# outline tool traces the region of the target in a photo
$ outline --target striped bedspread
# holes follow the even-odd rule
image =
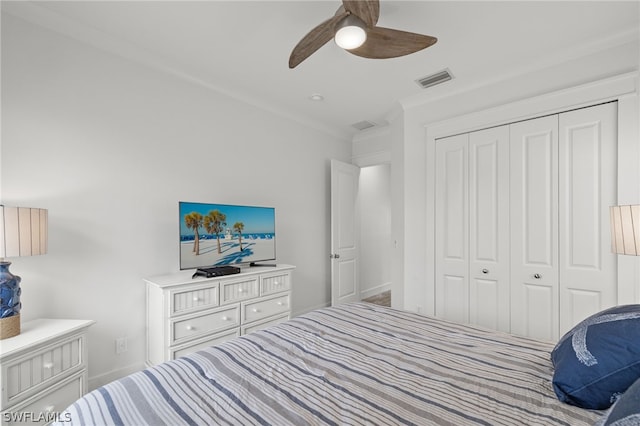
[[[563,404],[556,399],[551,384],[552,368],[549,356],[552,344],[447,322],[416,314],[365,303],[355,303],[317,310],[277,325],[128,376],[91,392],[68,408],[71,424],[178,425],[184,424],[207,425],[375,425],[560,425],[575,426],[594,423],[602,414]]]

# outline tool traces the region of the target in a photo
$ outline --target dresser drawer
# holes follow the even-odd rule
[[[212,336],[208,336],[202,339],[183,345],[170,348],[169,359],[175,359],[193,352],[203,349],[207,347],[216,345],[239,336],[239,331],[237,328],[232,330],[219,333]]]
[[[177,320],[171,322],[171,330],[170,345],[178,344],[204,335],[234,327],[238,327],[240,323],[239,307],[236,305],[228,308],[211,312],[194,314],[187,317],[181,317]]]
[[[287,320],[291,317],[287,314],[285,315],[279,316],[262,321],[252,322],[251,325],[242,327],[242,335],[248,334],[253,332],[259,330],[263,329]]]
[[[284,291],[288,291],[290,288],[290,273],[280,273],[261,277],[260,288],[261,295],[266,295]]]
[[[267,299],[262,299],[256,302],[249,302],[243,303],[242,310],[242,323],[245,324],[267,318],[271,316],[287,312],[289,311],[289,293]]]
[[[63,422],[68,421],[61,412],[78,399],[85,393],[84,384],[86,380],[84,372],[67,379],[41,393],[19,405],[3,412],[2,417],[0,421],[2,425],[44,425],[56,420]]]
[[[258,277],[252,278],[221,283],[222,303],[231,303],[259,296],[259,292]]]
[[[170,310],[169,315],[174,316],[216,307],[219,305],[219,283],[211,281],[197,286],[191,286],[187,288],[183,288],[170,291],[169,300],[170,298]]]
[[[43,348],[25,357],[3,363],[2,367],[2,378],[3,382],[2,403],[3,407],[16,403],[35,393],[76,370],[84,367],[83,352],[84,336],[74,336]]]

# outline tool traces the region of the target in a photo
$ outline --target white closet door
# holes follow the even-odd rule
[[[511,168],[510,197],[511,215],[511,329],[513,333],[546,340],[557,340],[559,327],[558,266],[558,116],[547,116],[510,125],[510,164]]]
[[[503,331],[510,332],[509,251],[509,126],[502,126],[470,133],[469,138],[469,276],[470,322],[482,326]]]
[[[560,114],[559,129],[559,175],[560,283],[560,334],[564,334],[579,321],[596,312],[616,304],[617,296],[617,260],[615,254],[610,253],[609,206],[616,204],[617,180],[617,103],[609,103]]]
[[[468,271],[469,267],[468,246],[468,135],[464,134],[441,139],[436,142],[436,210],[435,215],[436,227],[435,231],[436,245],[435,315],[441,318],[461,323],[469,323],[469,282]]]

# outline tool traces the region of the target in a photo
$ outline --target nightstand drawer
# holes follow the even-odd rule
[[[0,421],[2,425],[44,425],[56,420],[65,421],[64,417],[56,417],[65,409],[84,394],[85,372],[71,377],[48,389],[44,392],[25,402],[24,403],[2,413],[2,418]]]
[[[219,287],[217,282],[209,282],[202,285],[171,291],[170,300],[170,316],[178,315],[201,310],[215,307],[219,305]]]
[[[222,303],[236,302],[245,299],[257,297],[259,294],[258,277],[254,278],[224,283],[221,284]]]
[[[289,311],[289,293],[268,299],[250,303],[243,304],[242,319],[243,324],[264,319],[277,314],[284,313]]]
[[[261,295],[266,295],[289,290],[290,288],[290,273],[283,273],[285,274],[280,274],[262,277],[260,285],[261,289]]]
[[[33,353],[2,365],[3,386],[2,403],[4,407],[22,400],[28,396],[47,386],[52,382],[56,381],[75,370],[84,366],[83,354],[84,336],[75,336],[44,348]]]
[[[239,307],[237,305],[226,309],[204,314],[192,315],[187,318],[180,317],[180,320],[174,320],[171,325],[171,329],[172,335],[170,341],[172,345],[204,335],[234,327],[238,327],[240,323]]]

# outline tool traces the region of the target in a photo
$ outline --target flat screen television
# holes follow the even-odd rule
[[[225,265],[249,264],[276,259],[275,220],[275,208],[266,207],[186,202],[180,201],[179,206],[180,240],[180,270]]]

